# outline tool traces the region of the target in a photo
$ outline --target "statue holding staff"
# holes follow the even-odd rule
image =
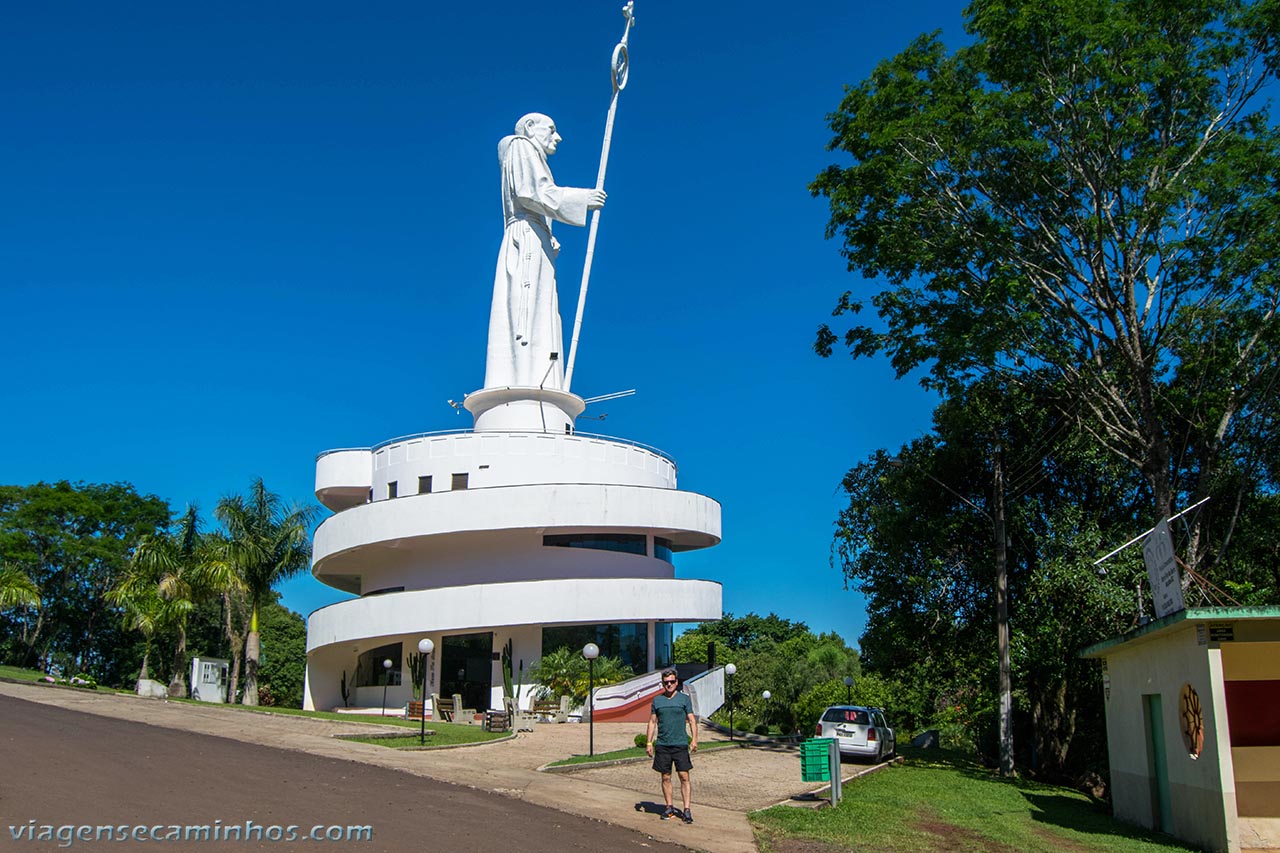
[[[553,121],[547,115],[531,113],[519,118],[513,135],[502,138],[497,149],[501,166],[501,195],[505,229],[497,261],[490,319],[484,388],[518,386],[562,389],[564,377],[562,332],[556,281],[556,258],[560,246],[552,235],[552,221],[585,227],[589,211],[602,209],[607,194],[600,188],[557,187],[547,161],[562,140]]]

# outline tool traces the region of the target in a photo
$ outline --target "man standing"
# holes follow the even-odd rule
[[[485,388],[512,386],[561,389],[563,382],[562,339],[555,266],[559,245],[550,231],[553,220],[579,226],[586,225],[588,212],[603,207],[606,195],[601,189],[556,186],[547,161],[562,140],[553,121],[544,114],[531,113],[518,120],[514,134],[501,139],[498,149],[502,176],[501,196],[504,220],[504,235],[497,264],[491,310],[485,381]]]
[[[690,806],[691,796],[690,770],[692,766],[690,753],[697,751],[697,722],[689,695],[678,691],[679,679],[675,668],[666,668],[661,675],[663,692],[653,699],[647,732],[647,754],[653,758],[653,769],[662,775],[662,789],[666,806],[661,818],[666,821],[678,816],[687,824],[693,822]],[[682,813],[673,807],[671,771],[673,763],[679,775],[684,809]]]

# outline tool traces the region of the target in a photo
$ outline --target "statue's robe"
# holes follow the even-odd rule
[[[556,282],[555,260],[559,247],[551,232],[552,220],[579,226],[586,225],[590,190],[556,186],[544,152],[531,138],[513,135],[503,138],[498,147],[502,175],[501,192],[505,229],[497,261],[491,311],[484,388],[511,386],[562,388],[565,359]],[[550,358],[553,352],[559,355],[553,363]]]

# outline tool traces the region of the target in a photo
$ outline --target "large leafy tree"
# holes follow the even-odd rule
[[[0,647],[11,662],[48,669],[54,665],[91,674],[101,683],[124,684],[136,665],[133,644],[119,618],[120,610],[105,597],[125,572],[134,549],[143,538],[168,525],[170,518],[168,504],[154,496],[142,496],[127,484],[73,484],[65,482],[0,487],[0,559],[23,572],[40,590],[41,604],[38,610],[24,609],[0,613]]]
[[[1211,493],[1221,478],[1235,478],[1247,495],[1272,473],[1242,437],[1275,433],[1280,239],[1280,138],[1261,95],[1277,72],[1280,6],[1272,0],[977,0],[966,11],[971,44],[949,53],[935,34],[922,36],[851,89],[831,117],[832,148],[848,153],[853,163],[828,167],[810,187],[830,202],[829,236],[840,237],[849,268],[886,283],[871,299],[882,325],[821,326],[815,348],[826,355],[842,340],[856,357],[886,352],[900,375],[927,366],[926,383],[950,392],[989,374],[1015,383],[1046,368],[1060,381],[1056,405],[1108,452],[1142,474],[1155,518]],[[1230,527],[1236,511],[1230,500],[1192,518],[1186,560],[1194,567],[1210,552],[1203,528],[1215,515]],[[836,305],[835,316],[859,312],[862,299],[847,291]]]
[[[279,496],[267,490],[260,477],[251,482],[247,495],[229,495],[218,502],[214,515],[225,528],[224,536],[217,541],[221,559],[234,570],[243,588],[249,612],[248,631],[245,640],[245,675],[243,705],[257,705],[260,651],[259,617],[261,609],[276,584],[305,570],[310,564],[310,526],[316,512],[315,506],[286,506]],[[228,596],[228,630],[231,624],[231,600]]]
[[[1057,392],[1052,383],[1011,385],[990,377],[946,401],[935,412],[933,433],[907,444],[895,458],[881,450],[849,471],[842,483],[850,501],[838,519],[834,553],[846,576],[868,599],[868,626],[860,642],[866,669],[902,680],[918,721],[944,728],[953,723],[965,727],[974,745],[994,759],[997,680],[995,550],[992,538],[993,440],[1002,444],[1013,677],[1013,695],[1021,765],[1054,775],[1076,777],[1094,769],[1095,750],[1072,750],[1078,739],[1102,736],[1101,692],[1096,669],[1078,656],[1080,649],[1137,625],[1143,566],[1134,550],[1100,568],[1093,561],[1109,544],[1126,539],[1146,507],[1146,488],[1139,474],[1069,427],[1069,420],[1044,402]]]

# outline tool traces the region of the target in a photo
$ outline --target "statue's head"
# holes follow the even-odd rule
[[[532,139],[548,156],[555,153],[558,144],[563,138],[557,133],[554,121],[548,116],[538,113],[531,113],[523,116],[517,122],[515,129],[515,134]]]

